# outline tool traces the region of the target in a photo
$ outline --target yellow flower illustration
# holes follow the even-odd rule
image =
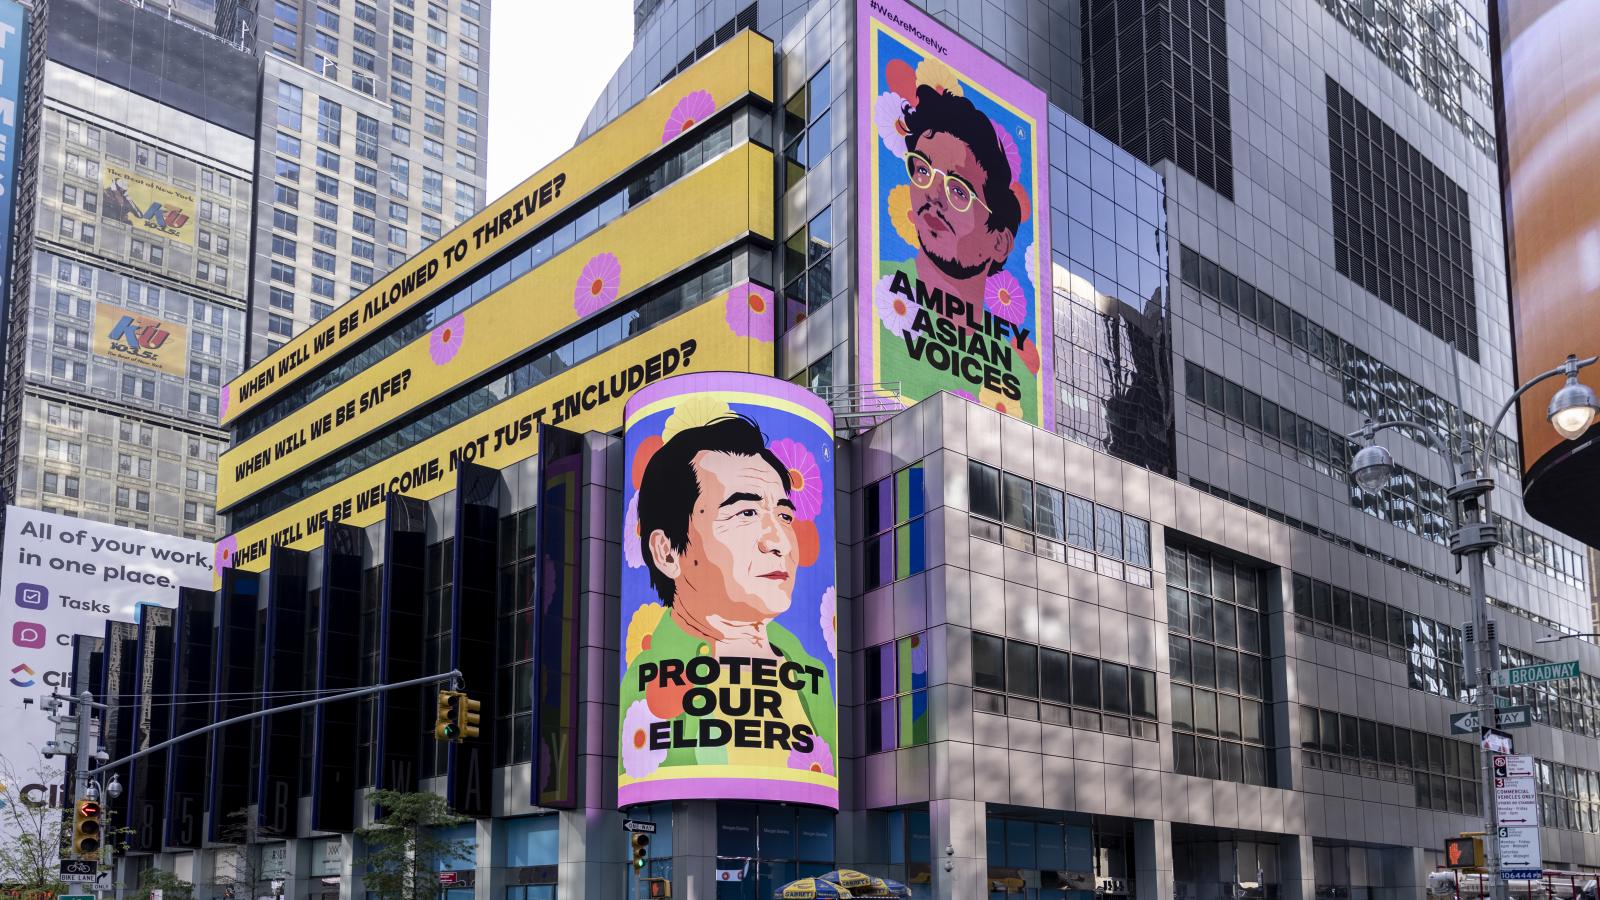
[[[626,662],[630,665],[639,654],[648,649],[650,640],[666,611],[665,607],[658,603],[650,603],[642,606],[636,610],[629,622],[626,638],[625,656]]]
[[[916,66],[916,79],[919,86],[926,85],[955,96],[964,96],[957,73],[947,64],[935,59],[929,58],[922,61]]]
[[[668,442],[677,434],[686,429],[704,425],[723,417],[732,416],[731,408],[725,402],[707,397],[691,397],[679,404],[671,416],[667,419],[661,435],[663,442]]]
[[[887,202],[891,222],[897,234],[912,247],[919,247],[918,238],[912,218],[910,185],[900,185],[890,191]]]

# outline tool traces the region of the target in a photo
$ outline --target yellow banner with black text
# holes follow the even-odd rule
[[[772,100],[772,43],[765,38],[747,30],[641,101],[587,140],[560,157],[336,310],[329,318],[333,329],[314,329],[295,338],[224,387],[221,420],[225,425],[304,377],[334,357],[471,272],[490,257],[513,244],[700,121],[752,94]]]
[[[457,315],[435,325],[431,332],[332,388],[275,424],[233,446],[219,462],[218,508],[224,510],[424,404],[524,353],[528,348],[588,318],[606,316],[623,298],[681,268],[684,264],[752,233],[772,239],[772,154],[755,144],[745,144],[569,249]],[[332,322],[321,328],[328,335],[335,333],[342,323]]]
[[[622,426],[623,402],[638,389],[675,374],[714,370],[773,373],[773,298],[770,290],[744,283],[618,346],[405,449],[387,459],[245,527],[217,543],[217,571],[232,566],[258,572],[266,567],[273,546],[307,549],[320,545],[322,529],[336,521],[365,527],[381,519],[384,497],[395,492],[426,500],[454,489],[459,465],[470,462],[501,469],[536,454],[537,427],[547,423],[579,432],[617,430]]]

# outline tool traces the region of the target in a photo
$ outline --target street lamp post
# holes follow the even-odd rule
[[[1395,467],[1391,453],[1373,440],[1379,430],[1405,429],[1422,435],[1446,460],[1452,483],[1445,493],[1452,502],[1452,529],[1447,540],[1450,551],[1463,563],[1467,571],[1475,620],[1468,638],[1474,645],[1473,661],[1479,722],[1485,725],[1496,721],[1492,677],[1498,667],[1497,646],[1486,596],[1484,565],[1487,554],[1498,545],[1498,533],[1491,514],[1490,495],[1496,485],[1488,461],[1488,443],[1511,408],[1532,386],[1559,375],[1567,379],[1551,400],[1546,417],[1563,439],[1572,440],[1584,434],[1600,410],[1594,391],[1577,380],[1577,371],[1595,363],[1600,357],[1581,359],[1570,355],[1562,365],[1536,376],[1515,391],[1488,425],[1483,451],[1475,451],[1462,428],[1455,449],[1427,424],[1400,420],[1367,423],[1348,438],[1364,443],[1352,460],[1351,475],[1364,491],[1377,492],[1387,485]],[[1481,787],[1486,814],[1486,864],[1490,871],[1493,900],[1507,900],[1507,885],[1500,875],[1500,848],[1491,756],[1480,743]]]

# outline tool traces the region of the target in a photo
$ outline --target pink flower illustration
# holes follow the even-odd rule
[[[1011,182],[1015,183],[1021,181],[1021,157],[1016,143],[1012,137],[999,123],[992,123],[996,137],[1000,144],[1009,165],[1011,174]]]
[[[464,312],[445,321],[431,332],[429,338],[429,353],[434,364],[443,366],[456,356],[464,342]]]
[[[1005,271],[1001,271],[986,279],[984,292],[986,309],[997,317],[1013,324],[1021,324],[1026,317],[1027,311],[1026,299],[1022,286],[1014,276]]]
[[[873,305],[878,318],[887,329],[896,336],[909,332],[915,320],[916,306],[902,294],[890,290],[892,276],[886,276],[880,278],[873,288]]]
[[[656,771],[669,754],[666,748],[655,750],[650,748],[649,735],[650,725],[664,720],[652,714],[645,700],[637,700],[630,705],[625,714],[621,730],[622,736],[622,763],[625,774],[632,779],[642,779]]]
[[[803,753],[797,749],[792,749],[787,762],[787,768],[829,775],[833,775],[835,771],[832,747],[818,735],[812,735],[812,750]]]
[[[823,593],[819,616],[819,622],[830,657],[837,658],[837,600],[835,587],[831,586]]]
[[[238,544],[236,535],[229,535],[215,544],[214,555],[214,572],[219,573],[224,570],[233,567],[233,560],[236,553]]]
[[[767,342],[774,340],[775,304],[773,293],[758,285],[746,283],[735,287],[728,294],[726,304],[726,321],[735,335]]]
[[[574,288],[574,307],[579,317],[587,317],[616,299],[620,286],[621,265],[615,254],[604,252],[593,257],[583,266]]]
[[[678,101],[667,118],[662,137],[662,143],[666,143],[689,130],[696,124],[706,119],[715,111],[716,105],[713,96],[707,90],[697,90],[686,95]]]
[[[768,447],[787,469],[790,482],[789,498],[794,503],[796,517],[803,520],[811,520],[821,511],[824,498],[824,489],[820,469],[812,453],[802,444],[790,438],[783,438],[773,441]]]
[[[638,495],[636,491],[628,503],[625,515],[624,528],[622,540],[625,562],[629,568],[639,568],[645,566],[639,532],[638,509]]]
[[[904,120],[906,100],[890,90],[879,95],[873,105],[873,122],[878,134],[884,145],[895,157],[903,159],[907,151],[906,142],[907,129]]]

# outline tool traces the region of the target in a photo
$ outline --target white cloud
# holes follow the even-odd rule
[[[488,151],[488,198],[497,198],[571,146],[591,107],[632,45],[632,3],[628,0],[502,0],[492,6],[490,89]]]

